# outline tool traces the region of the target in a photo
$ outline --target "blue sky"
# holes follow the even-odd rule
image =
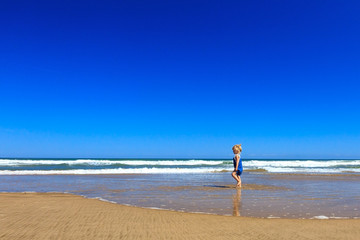
[[[7,1],[2,1],[0,12],[0,157],[131,157],[214,158],[231,157],[232,144],[242,143],[244,147],[243,156],[249,158],[360,158],[360,99],[359,95],[360,63],[360,18],[358,1],[91,1]]]

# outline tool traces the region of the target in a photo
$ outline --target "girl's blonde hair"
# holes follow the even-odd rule
[[[237,144],[239,145],[234,145],[232,148],[233,151],[238,153],[242,152],[242,149],[241,144]]]

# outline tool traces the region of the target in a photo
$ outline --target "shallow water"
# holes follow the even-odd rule
[[[214,214],[278,218],[312,218],[322,216],[333,218],[360,218],[360,175],[354,174],[317,175],[311,174],[275,174],[256,172],[244,172],[242,176],[243,186],[242,190],[234,188],[235,182],[231,177],[229,172],[224,173],[188,174],[161,174],[117,175],[20,175],[0,176],[0,192],[22,192],[26,191],[43,192],[67,192],[85,196],[91,198],[100,198],[118,203],[150,208],[157,208],[191,212],[201,212]]]

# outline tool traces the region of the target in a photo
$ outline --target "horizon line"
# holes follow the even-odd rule
[[[130,157],[4,157],[0,156],[0,159],[110,159],[108,160],[117,159],[137,160],[146,159],[150,159],[167,160],[165,159],[174,160],[184,160],[182,159],[191,160],[220,160],[229,159],[229,157],[217,158],[206,158],[208,157],[203,158],[199,157],[195,158],[190,158],[180,157],[176,158],[172,157],[144,157],[140,158]],[[281,157],[277,158],[250,158],[244,157],[243,160],[250,160],[248,159],[255,160],[360,160],[360,156],[359,158],[285,158]]]

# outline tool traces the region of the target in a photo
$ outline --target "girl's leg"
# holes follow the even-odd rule
[[[241,179],[239,174],[238,176],[237,174],[238,182],[237,186],[241,187]]]
[[[232,177],[236,180],[238,184],[236,185],[239,185],[239,181],[241,185],[241,181],[239,177],[236,173],[237,172],[232,172]]]

